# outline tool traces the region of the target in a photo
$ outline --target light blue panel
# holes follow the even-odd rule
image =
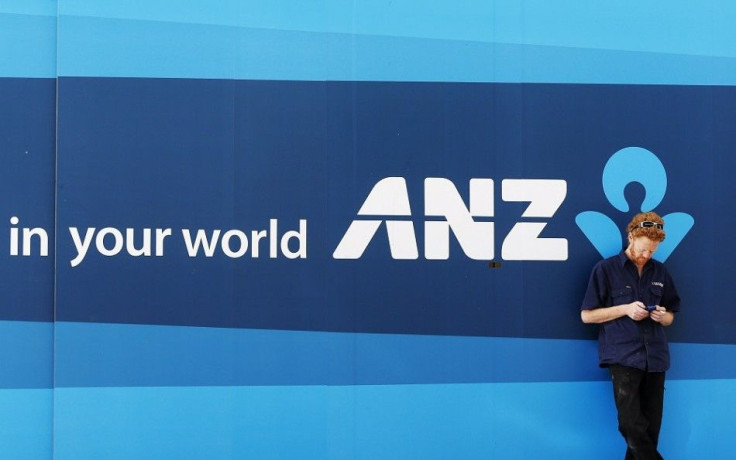
[[[56,17],[58,8],[57,4],[57,0],[0,0],[0,13],[11,13],[25,15],[32,15],[51,16]]]
[[[163,388],[57,389],[55,403],[56,459],[94,458],[98,460],[115,458],[146,459],[161,459],[298,458],[325,458],[328,421],[327,387],[259,388],[213,387],[209,388]]]
[[[40,322],[0,321],[0,388],[51,388],[53,383],[53,324]]]
[[[0,389],[0,458],[16,460],[52,460],[53,394],[52,389]]]
[[[736,84],[736,58],[724,58],[549,46],[495,43],[285,30],[70,16],[60,16],[59,21],[59,76],[72,76],[302,80],[515,82],[687,84],[726,85]]]
[[[607,382],[591,383],[300,387],[160,388],[96,388],[58,389],[56,395],[56,460],[92,458],[99,460],[116,458],[157,459],[340,459],[488,459],[566,458],[571,459],[605,458],[600,452],[612,452],[610,459],[621,457],[615,454],[619,441]]]
[[[700,2],[659,0],[644,2],[629,0],[612,2],[568,0],[556,1],[534,0],[523,2],[523,29],[519,31],[525,43],[542,44],[560,46],[654,52],[659,53],[710,56],[736,56],[736,30],[732,26],[736,13],[736,4],[728,0],[708,0]]]
[[[100,460],[117,458],[156,459],[226,459],[237,458],[280,459],[449,459],[514,459],[549,458],[614,460],[623,457],[624,443],[618,432],[609,382],[564,383],[362,386],[259,387],[97,388],[57,389],[55,403],[56,459],[93,458]],[[736,447],[730,441],[732,407],[736,404],[735,380],[669,381],[661,442],[662,454],[670,460],[701,458],[734,458]]]
[[[60,17],[58,22],[59,32],[58,50],[59,76],[75,75],[80,76],[138,76],[144,75],[144,68],[153,77],[189,77],[197,75],[203,78],[234,78],[233,63],[237,35],[235,28],[181,25],[177,24],[67,17]]]
[[[7,13],[0,9],[0,77],[52,78],[56,77],[56,17],[44,15]]]
[[[615,417],[609,396],[610,391],[608,382],[581,382],[571,383],[497,384],[475,385],[369,387],[357,388],[355,459],[486,459],[491,458],[504,459],[563,458],[568,459],[607,458],[605,452],[615,452],[618,441],[616,430],[597,429],[607,426]],[[584,428],[594,428],[594,433]]]
[[[665,407],[660,445],[660,450],[664,458],[671,460],[705,458],[721,459],[736,458],[736,446],[733,442],[733,413],[736,406],[736,380],[680,380],[666,382]]]
[[[443,0],[362,0],[351,2],[336,0],[280,0],[269,2],[228,0],[217,3],[217,8],[203,0],[177,4],[174,9],[168,0],[117,2],[100,2],[92,0],[61,0],[60,15],[219,25],[252,28],[435,39],[598,49],[639,51],[660,53],[736,57],[736,31],[732,26],[736,13],[736,4],[727,0],[710,0],[699,2],[674,2],[661,0],[646,2],[630,0],[615,2],[546,1],[472,0],[457,1]]]

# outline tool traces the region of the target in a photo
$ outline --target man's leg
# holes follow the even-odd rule
[[[642,398],[641,405],[643,414],[649,422],[648,434],[655,448],[657,447],[661,424],[663,409],[665,372],[651,373],[646,373],[642,386],[641,394]]]
[[[650,424],[642,409],[641,389],[647,373],[640,370],[623,366],[610,366],[613,385],[614,397],[618,413],[619,430],[627,442],[626,460],[662,460],[649,434]]]

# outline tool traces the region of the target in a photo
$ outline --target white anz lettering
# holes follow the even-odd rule
[[[494,218],[494,180],[487,178],[474,178],[469,181],[469,201],[467,207],[456,187],[450,180],[443,178],[426,178],[424,182],[424,217],[444,219],[424,219],[424,257],[429,260],[445,260],[449,258],[451,229],[466,256],[475,260],[492,260],[494,256],[494,221],[476,221],[475,218]],[[358,216],[373,217],[375,219],[357,219],[352,222],[333,253],[334,259],[359,259],[362,255],[385,220],[391,257],[395,259],[418,259],[418,251],[411,210],[406,181],[403,177],[387,177],[376,183],[358,212]],[[509,202],[530,202],[521,218],[552,218],[566,198],[567,189],[565,180],[509,179],[502,181],[502,200]],[[539,238],[547,222],[518,222],[504,240],[502,247],[502,258],[508,260],[566,260],[568,252],[567,240],[563,238]],[[400,217],[404,219],[383,219],[387,216]]]
[[[502,248],[502,259],[507,260],[567,260],[568,250],[567,240],[563,238],[538,238],[547,224],[538,222],[518,222],[512,229],[504,240]],[[533,180],[527,179],[513,180],[507,179],[502,181],[502,200],[509,202],[530,202],[522,217],[541,218],[552,218],[563,202],[567,194],[566,182],[562,180]]]
[[[358,216],[395,216],[410,217],[411,213],[406,183],[404,177],[390,177],[383,179],[376,183],[358,212]],[[383,221],[379,220],[354,220],[348,229],[333,253],[333,259],[357,259],[361,257]],[[391,253],[393,259],[418,259],[418,252],[413,222],[406,220],[387,220],[386,225]]]
[[[425,216],[444,217],[447,221],[425,221],[425,258],[436,260],[445,260],[449,258],[449,232],[451,228],[466,255],[472,259],[479,260],[491,260],[494,256],[494,222],[475,222],[472,217],[493,217],[494,210],[493,179],[470,179],[470,209],[466,208],[454,184],[446,178],[427,178],[424,185],[425,197]]]

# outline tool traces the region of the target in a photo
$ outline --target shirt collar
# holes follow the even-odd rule
[[[628,261],[633,267],[634,263],[627,257],[626,253],[624,248],[618,255],[618,262],[621,267],[624,267]],[[650,266],[652,265],[652,260],[654,259],[651,259],[644,265],[643,270],[645,270]]]
[[[623,249],[618,255],[618,261],[620,266],[623,267],[626,263],[628,260],[630,263],[630,260]]]

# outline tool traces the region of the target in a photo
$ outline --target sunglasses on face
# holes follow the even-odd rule
[[[663,229],[663,224],[655,222],[649,221],[644,221],[640,223],[639,223],[638,227],[643,228],[648,228],[655,227],[659,229]]]

